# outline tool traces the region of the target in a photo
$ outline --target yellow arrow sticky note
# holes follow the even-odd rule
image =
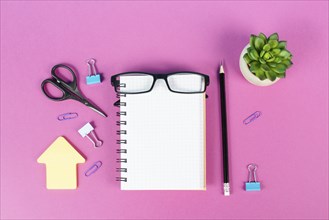
[[[85,163],[85,160],[74,148],[64,137],[61,136],[57,138],[37,160],[38,163],[46,164],[46,181],[47,189],[77,189],[77,163]]]

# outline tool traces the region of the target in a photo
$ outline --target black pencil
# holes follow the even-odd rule
[[[223,163],[223,178],[224,182],[223,187],[225,196],[229,196],[230,194],[229,177],[229,173],[228,152],[228,147],[227,128],[227,124],[226,105],[225,84],[225,77],[223,64],[221,62],[219,71],[220,91],[221,111],[222,134],[222,143]]]

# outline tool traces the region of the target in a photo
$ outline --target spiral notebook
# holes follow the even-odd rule
[[[121,136],[117,143],[121,145],[117,152],[121,156],[117,160],[122,165],[116,169],[121,174],[117,179],[121,184],[121,190],[206,190],[206,168],[205,119],[205,94],[184,94],[174,93],[168,90],[167,86],[163,80],[158,80],[151,92],[140,94],[131,94],[121,95],[119,102],[120,110],[117,115],[121,118],[117,123],[121,128],[116,132]],[[122,84],[123,82],[130,79],[121,79]]]

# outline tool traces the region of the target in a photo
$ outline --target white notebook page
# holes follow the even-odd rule
[[[180,94],[169,91],[164,80],[157,80],[156,84],[151,92],[142,94],[129,94],[125,97],[121,97],[121,102],[125,102],[127,106],[121,106],[120,111],[125,111],[127,115],[119,117],[121,121],[126,121],[127,125],[121,125],[119,129],[127,131],[127,134],[122,134],[119,139],[127,140],[127,144],[121,144],[121,149],[127,149],[127,154],[121,154],[121,158],[127,158],[127,163],[121,163],[121,168],[127,168],[127,173],[121,173],[121,177],[126,177],[128,182],[121,182],[121,190],[205,190],[206,186],[205,163],[205,94]],[[131,79],[123,79],[119,80],[124,83]]]

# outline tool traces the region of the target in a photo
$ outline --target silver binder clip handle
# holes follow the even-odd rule
[[[102,146],[103,142],[97,138],[97,137],[94,131],[89,132],[92,134],[92,137],[90,137],[90,134],[87,134],[86,136],[93,144],[95,148]]]
[[[247,168],[248,168],[249,174],[249,176],[248,181],[251,182],[252,182],[252,176],[254,180],[253,182],[257,182],[256,171],[257,169],[257,165],[255,164],[249,164]]]
[[[95,59],[91,58],[86,61],[86,62],[88,66],[88,74],[89,76],[94,75],[98,74],[97,73],[95,65],[95,61],[96,63]]]

